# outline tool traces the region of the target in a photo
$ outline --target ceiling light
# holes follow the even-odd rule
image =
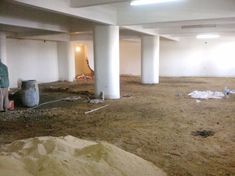
[[[77,46],[75,50],[77,51],[75,52],[80,52],[81,51],[81,47],[79,46]]]
[[[201,35],[197,35],[196,38],[199,39],[215,39],[220,37],[220,35],[216,34],[199,34]]]
[[[155,4],[160,3],[164,3],[176,1],[180,1],[178,0],[134,0],[129,3],[133,6],[144,5]]]

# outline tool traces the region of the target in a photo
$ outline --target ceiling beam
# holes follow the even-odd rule
[[[235,32],[235,25],[233,25],[229,27],[224,27],[210,28],[206,28],[190,29],[174,28],[162,29],[158,29],[156,32],[160,35],[178,35],[185,34],[189,35],[189,34],[193,35],[201,33],[226,33]]]
[[[67,24],[67,21],[65,17],[60,15],[56,15],[48,12],[44,12],[37,10],[24,7],[19,7],[13,4],[7,3],[1,3],[0,6],[0,23],[1,25],[10,26],[16,26],[22,28],[26,28],[40,30],[58,32],[69,32],[69,28]]]
[[[141,27],[143,26],[121,26],[121,28],[119,29],[129,31],[131,33],[136,32],[134,33],[138,33],[140,35],[144,34],[149,35],[154,35],[158,34],[154,31],[156,30],[150,29],[145,29]]]
[[[46,11],[50,11],[54,12],[68,16],[72,16],[76,18],[80,18],[100,23],[112,24],[116,24],[116,13],[117,12],[112,9],[104,7],[99,7],[93,6],[95,7],[89,7],[89,11],[85,8],[80,8],[79,10],[70,6],[70,0],[10,0],[15,3],[23,5],[32,6],[36,8],[42,9]]]
[[[144,28],[149,29],[163,28],[168,27],[185,26],[202,25],[212,25],[229,24],[234,24],[235,22],[235,17],[232,17],[228,18],[224,18],[212,19],[194,20],[179,21],[167,22],[162,22],[147,24],[143,25]]]
[[[70,36],[67,34],[51,34],[49,35],[40,35],[30,36],[26,36],[16,35],[16,38],[21,38],[35,40],[39,40],[54,41],[70,41]]]
[[[174,37],[170,35],[160,35],[160,37],[173,41],[179,42],[180,40],[180,38],[178,37]]]
[[[78,8],[85,7],[94,6],[101,5],[110,4],[124,2],[128,2],[128,0],[78,0],[80,1],[76,0],[71,0],[71,7]]]
[[[15,18],[7,17],[0,16],[0,24],[2,25],[13,26],[27,28],[40,30],[49,31],[65,33],[69,32],[69,31],[65,26],[55,25],[51,25],[34,21],[27,20],[23,19],[25,20]]]

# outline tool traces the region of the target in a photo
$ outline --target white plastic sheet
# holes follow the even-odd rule
[[[194,91],[188,94],[190,96],[193,98],[198,99],[221,99],[225,96],[223,92],[215,91],[209,91],[211,90],[205,91],[196,91],[198,90]]]
[[[234,94],[235,94],[235,90],[231,90],[226,87],[225,86],[224,93],[225,95]]]

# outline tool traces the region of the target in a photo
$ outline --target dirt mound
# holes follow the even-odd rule
[[[8,145],[5,145],[0,148],[0,175],[9,176],[86,176],[165,176],[166,174],[151,163],[146,161],[135,155],[124,151],[110,144],[103,142],[98,143],[79,139],[71,136],[64,137],[39,137],[16,141]]]

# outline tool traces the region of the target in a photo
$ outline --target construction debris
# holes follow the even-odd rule
[[[209,91],[196,91],[198,90],[194,91],[188,94],[190,96],[195,99],[221,99],[225,96],[223,92],[215,91],[216,92],[211,91],[207,90]]]
[[[109,104],[107,105],[105,105],[101,107],[95,109],[85,112],[85,116],[86,115],[88,114],[99,110],[109,106]]]
[[[227,95],[231,94],[235,94],[235,90],[231,90],[226,87],[224,89],[224,94]]]
[[[79,75],[76,75],[75,79],[78,80],[93,80],[94,76],[94,71],[90,66],[88,58],[86,58],[86,63],[88,70],[89,68],[90,73],[83,73]]]
[[[92,99],[88,102],[92,104],[97,104],[104,103],[104,100],[100,99]]]
[[[102,92],[104,91],[100,92],[99,99],[93,99],[89,100],[89,103],[94,104],[99,104],[104,102],[104,92]]]
[[[79,74],[81,75],[78,75],[74,78],[77,80],[91,80],[94,78],[92,76],[83,74]]]

